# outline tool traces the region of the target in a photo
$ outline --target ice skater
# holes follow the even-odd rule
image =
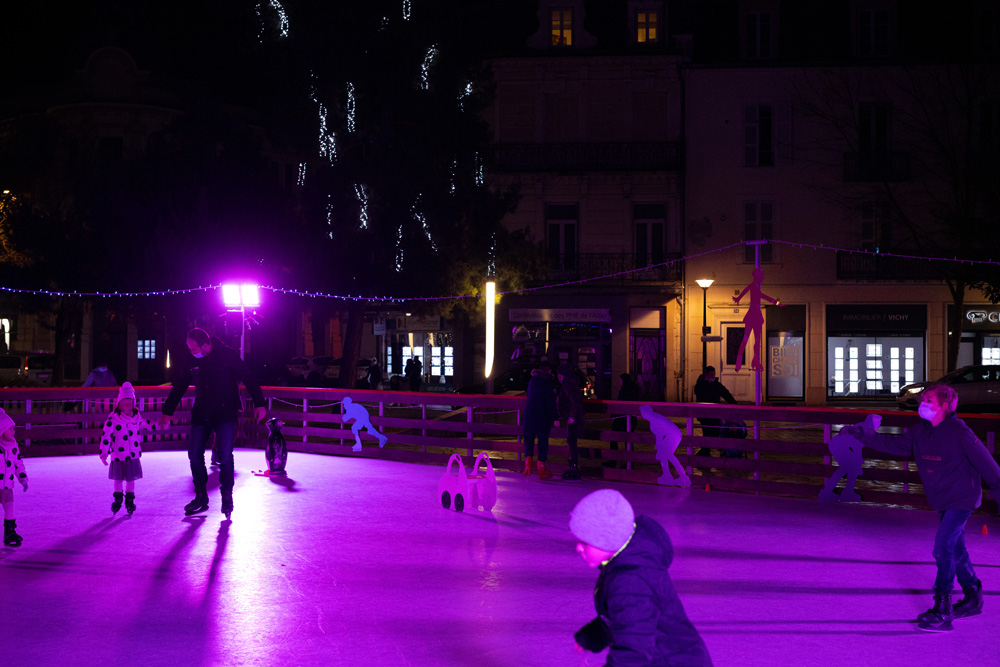
[[[932,552],[937,570],[934,585],[934,605],[917,618],[919,628],[926,631],[951,631],[953,620],[980,614],[983,606],[982,582],[977,578],[965,544],[964,529],[972,511],[981,505],[983,478],[995,492],[1000,490],[1000,467],[986,448],[966,424],[955,416],[958,398],[954,390],[946,385],[933,385],[923,392],[918,412],[922,420],[898,436],[868,432],[857,425],[843,428],[865,445],[880,451],[914,457],[927,499],[939,516],[939,523]],[[952,607],[951,594],[956,577],[964,592],[964,598]]]
[[[0,463],[2,463],[0,485],[0,500],[4,513],[4,544],[8,546],[19,546],[22,542],[22,538],[16,531],[16,523],[14,505],[14,491],[15,481],[21,484],[25,493],[28,488],[28,480],[26,472],[15,436],[13,419],[0,407]]]
[[[343,413],[342,420],[345,422],[353,421],[351,428],[355,438],[355,444],[351,451],[358,452],[362,450],[362,444],[360,438],[360,430],[364,428],[378,439],[380,448],[384,447],[387,441],[387,437],[375,429],[371,423],[369,415],[366,409],[362,405],[354,403],[350,397],[344,397],[342,402],[343,408]]]
[[[751,283],[737,296],[732,297],[735,304],[739,304],[744,295],[749,291],[750,299],[748,310],[743,320],[744,324],[744,335],[739,347],[735,365],[735,371],[740,372],[745,349],[752,331],[754,336],[754,346],[751,367],[753,371],[759,372],[764,370],[760,357],[762,338],[763,316],[761,308],[761,299],[765,300],[780,306],[780,301],[761,292],[761,283],[764,271],[759,267],[753,269]]]
[[[616,489],[599,489],[582,498],[571,512],[569,528],[578,541],[576,549],[588,566],[601,570],[594,593],[597,617],[574,634],[577,651],[599,652],[608,647],[607,665],[684,665],[690,667],[711,667],[712,663],[706,645],[686,614],[668,572],[673,556],[672,542],[663,527],[650,517],[636,515],[628,500]]]
[[[655,447],[656,455],[662,466],[663,474],[658,480],[658,484],[691,487],[691,480],[677,458],[675,452],[681,440],[682,436],[680,429],[671,421],[664,416],[657,414],[649,405],[644,405],[639,407],[641,416],[649,422],[651,430],[656,438]],[[671,464],[678,475],[672,478],[669,468]]]
[[[833,437],[829,445],[830,452],[837,462],[839,466],[836,473],[829,479],[818,497],[820,500],[831,501],[858,502],[862,499],[854,490],[857,477],[862,476],[864,459],[862,454],[863,444],[844,429]],[[866,433],[874,433],[880,427],[881,417],[877,415],[870,415],[856,427],[861,427]],[[845,486],[840,495],[835,494],[835,489],[840,480],[846,476]]]
[[[261,422],[266,417],[265,399],[259,385],[247,369],[239,354],[201,328],[195,328],[188,331],[186,345],[190,354],[181,359],[173,380],[171,390],[163,406],[160,427],[167,427],[188,387],[193,383],[197,393],[192,411],[188,455],[196,497],[184,507],[185,515],[189,516],[206,511],[209,506],[207,490],[208,474],[203,455],[209,438],[214,432],[220,467],[219,474],[220,491],[222,497],[221,510],[228,520],[234,510],[233,495],[235,471],[233,452],[237,418],[241,405],[239,385],[242,380],[254,404],[254,421]]]
[[[136,511],[135,496],[135,481],[142,478],[141,455],[142,431],[158,430],[158,424],[144,417],[136,408],[136,395],[133,385],[127,381],[120,387],[114,408],[105,423],[100,448],[100,457],[103,464],[109,467],[108,478],[114,481],[113,501],[111,507],[113,514],[117,514],[123,502],[129,517]]]

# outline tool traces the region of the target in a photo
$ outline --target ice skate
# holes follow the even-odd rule
[[[228,495],[222,497],[221,511],[225,516],[226,519],[229,520],[234,509],[233,500],[232,495]]]
[[[551,479],[553,476],[552,472],[547,469],[546,462],[542,461],[537,462],[538,477],[543,480],[547,479]]]
[[[963,586],[964,598],[953,605],[953,615],[954,619],[966,618],[981,614],[983,606],[983,591],[981,581],[977,580],[973,586],[968,588]]]
[[[122,492],[113,492],[113,502],[111,507],[113,514],[117,514],[117,512],[121,509],[124,497]]]
[[[4,519],[4,544],[8,546],[20,546],[22,542],[22,538],[16,531],[16,520],[12,519]]]
[[[562,473],[562,479],[567,480],[573,480],[571,481],[581,480],[582,478],[578,465],[573,462],[568,469]]]
[[[929,632],[945,632],[953,630],[952,622],[954,618],[950,592],[944,593],[936,592],[934,598],[934,606],[927,611],[919,615],[917,619],[919,629]]]
[[[129,516],[133,514],[136,509],[135,501],[135,494],[132,492],[126,492],[125,495],[124,502],[126,510]]]
[[[195,498],[184,507],[185,515],[190,516],[207,510],[209,506],[208,495],[198,494]]]

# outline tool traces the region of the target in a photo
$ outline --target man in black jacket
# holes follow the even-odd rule
[[[251,376],[242,360],[236,352],[202,329],[196,328],[188,332],[186,343],[191,356],[184,359],[175,375],[170,392],[162,409],[161,426],[167,425],[189,385],[195,384],[196,398],[192,413],[188,453],[196,494],[195,499],[185,506],[185,515],[192,515],[208,509],[207,482],[207,469],[203,458],[209,436],[214,432],[220,465],[220,489],[222,497],[221,511],[229,517],[233,510],[234,461],[233,450],[237,416],[241,408],[239,389],[240,381],[246,386],[253,400],[255,421],[260,422],[266,415],[265,400],[259,385]]]

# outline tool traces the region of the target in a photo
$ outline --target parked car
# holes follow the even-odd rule
[[[290,378],[289,383],[296,386],[325,387],[330,387],[338,384],[342,360],[331,356],[304,356],[291,359],[287,365]],[[370,359],[359,359],[357,366],[354,387],[367,388],[366,380]]]
[[[12,354],[4,354],[0,356],[0,384],[7,386],[11,384],[22,384],[24,376],[23,359],[20,355]]]
[[[43,353],[33,353],[25,355],[25,375],[32,381],[40,385],[47,386],[51,385],[54,372],[54,355]]]
[[[915,410],[919,405],[923,391],[929,386],[937,384],[944,384],[953,388],[958,396],[958,410],[967,412],[978,411],[1000,411],[1000,365],[974,365],[959,368],[936,381],[915,383],[902,387],[897,395],[897,404],[902,409]]]

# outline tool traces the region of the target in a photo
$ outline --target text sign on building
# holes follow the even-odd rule
[[[768,381],[767,390],[769,398],[785,398],[800,399],[804,397],[804,376],[803,372],[804,354],[804,337],[797,335],[780,334],[776,336],[768,336]]]
[[[979,305],[965,308],[965,315],[963,323],[963,329],[968,330],[995,330],[1000,329],[1000,308],[988,305]]]
[[[611,322],[611,316],[610,309],[548,309],[510,308],[508,316],[510,322],[559,322],[572,323],[595,322]]]
[[[927,327],[927,309],[925,305],[905,305],[887,304],[883,305],[853,304],[851,305],[827,305],[826,310],[827,321],[826,325],[827,331],[847,332],[888,331],[925,331]]]

